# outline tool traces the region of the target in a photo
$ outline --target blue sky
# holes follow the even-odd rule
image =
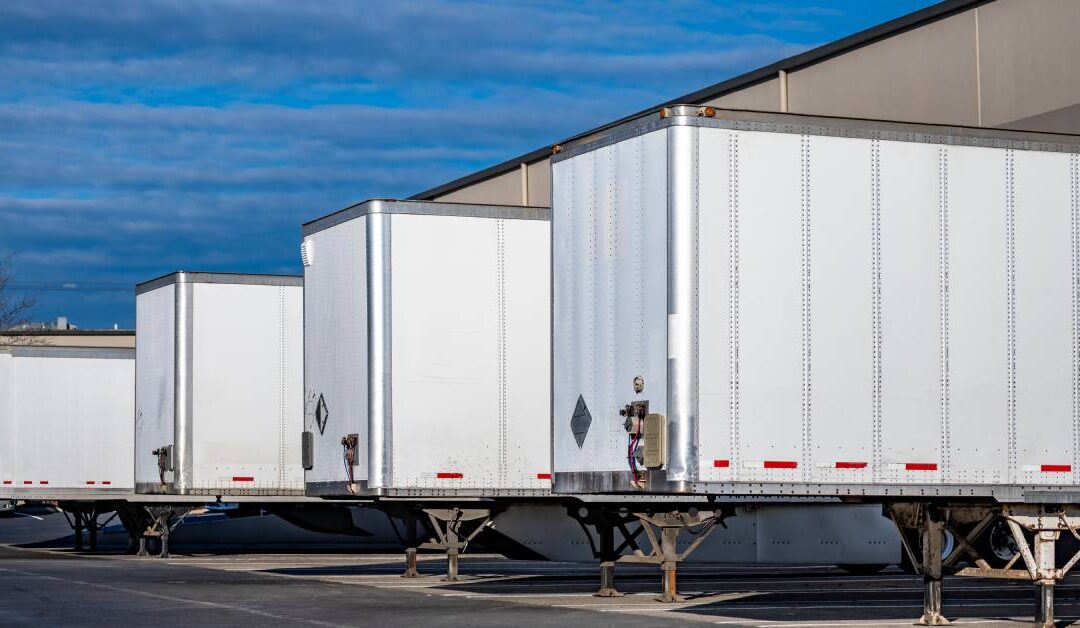
[[[17,284],[38,296],[37,319],[65,315],[82,327],[134,326],[132,284],[176,269],[298,273],[299,224],[364,198],[406,196],[624,115],[932,4],[930,0],[825,0],[620,2],[506,1],[297,2],[282,0],[188,1],[170,0],[81,2],[43,0],[0,2],[0,250],[13,253]]]

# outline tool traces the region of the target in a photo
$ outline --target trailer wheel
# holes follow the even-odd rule
[[[956,543],[955,538],[951,532],[944,530],[943,532],[944,538],[942,546],[942,559],[946,557],[954,550]],[[901,551],[901,558],[899,564],[901,570],[908,574],[914,575],[918,573],[905,551]],[[912,545],[912,549],[919,557],[921,554],[921,543],[918,538],[911,538],[909,541]],[[917,537],[917,535],[910,536]]]
[[[999,516],[973,544],[977,551],[988,563],[993,568],[1002,568],[1019,552],[1019,548],[1005,519]],[[1059,537],[1055,549],[1057,567],[1062,567],[1080,548],[1080,541],[1067,532],[1063,532]],[[1025,569],[1024,562],[1020,560],[1012,567],[1016,569]],[[1029,546],[1034,543],[1032,534],[1027,533]]]

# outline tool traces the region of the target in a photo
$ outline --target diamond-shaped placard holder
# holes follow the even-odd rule
[[[584,400],[583,396],[579,395],[570,424],[571,430],[579,449],[583,447],[583,444],[591,424],[592,420],[591,414]]]
[[[329,417],[328,409],[323,395],[320,394],[316,405],[315,414],[315,420],[321,434],[323,434]]]

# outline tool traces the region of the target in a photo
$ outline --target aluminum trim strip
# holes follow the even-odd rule
[[[196,283],[246,285],[289,286],[303,286],[303,277],[298,275],[249,274],[242,273],[178,271],[135,285],[135,294],[139,295],[163,287],[176,284],[181,282]]]
[[[187,281],[188,277],[187,273],[179,273],[175,287],[175,347],[174,351],[175,369],[174,420],[174,462],[173,479],[178,493],[185,494],[192,485],[193,454],[192,449],[192,415],[193,399],[192,390],[193,368],[192,360],[193,320],[193,285]]]
[[[666,469],[669,480],[690,482],[698,480],[698,315],[698,237],[697,161],[698,130],[690,127],[674,127],[668,133],[668,170],[670,174],[668,193],[668,245],[667,311],[669,322],[668,329],[667,384],[668,432]]]
[[[654,113],[610,129],[600,136],[593,136],[588,141],[580,140],[563,145],[551,159],[554,163],[653,131],[674,126],[691,126],[768,132],[968,146],[975,146],[1071,153],[1080,153],[1080,136],[1075,135],[957,126],[934,125],[865,119],[805,115],[797,114],[715,109],[715,118],[697,116],[699,106],[677,106],[666,119]]]
[[[363,216],[378,214],[402,214],[446,216],[550,221],[550,210],[542,207],[531,207],[419,201],[411,200],[378,199],[364,201],[306,223],[302,227],[302,236],[306,237],[318,232]]]
[[[384,213],[373,213],[368,216],[366,252],[367,256],[367,284],[369,288],[368,309],[368,470],[367,483],[379,487],[390,484],[392,476],[392,340],[391,217]]]

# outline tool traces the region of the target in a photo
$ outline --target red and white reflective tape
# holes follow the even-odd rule
[[[795,469],[798,465],[796,461],[778,460],[765,460],[763,463],[763,469]]]
[[[97,483],[93,480],[89,480],[84,482],[87,485],[94,485]]]
[[[551,473],[537,473],[536,475],[537,479],[544,480],[549,480],[553,477]]]
[[[254,482],[255,477],[251,476],[233,476],[232,479],[233,482]]]
[[[834,468],[839,469],[864,469],[868,467],[868,463],[861,461],[838,461],[834,463]]]
[[[463,474],[459,472],[439,472],[435,475],[437,479],[463,479]]]
[[[937,463],[921,463],[912,462],[903,464],[906,471],[937,471],[938,467]]]
[[[1043,464],[1040,468],[1041,472],[1054,473],[1067,473],[1072,471],[1071,465],[1065,464]]]
[[[43,481],[39,481],[39,484],[42,485],[48,485],[49,483],[48,479]]]
[[[23,483],[23,485],[32,485],[33,483],[33,481],[29,480],[25,480],[21,483]]]
[[[1070,473],[1073,467],[1069,464],[1042,464],[1040,465],[1024,465],[1023,470],[1027,472],[1038,473]]]
[[[4,480],[3,483],[5,485],[11,485],[12,483],[12,481],[10,480]]]
[[[713,468],[730,468],[730,460],[724,459],[718,459],[713,461]]]
[[[101,484],[104,485],[111,485],[111,481],[102,481]]]

